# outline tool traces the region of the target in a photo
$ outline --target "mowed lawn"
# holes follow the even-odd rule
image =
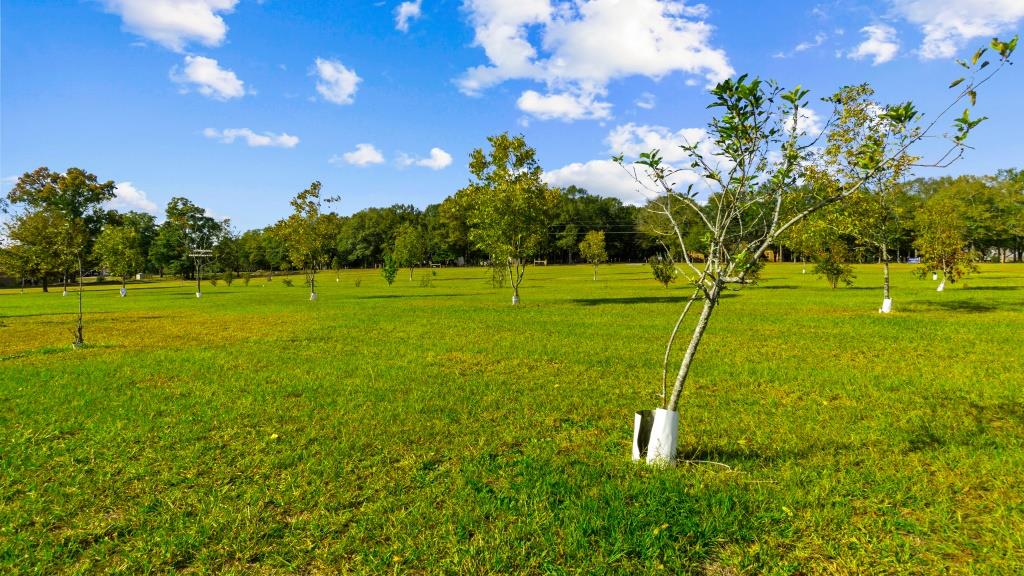
[[[675,574],[1024,573],[1024,265],[983,265],[982,273],[937,294],[934,281],[913,277],[911,265],[893,267],[894,314],[881,316],[880,266],[859,266],[855,287],[834,289],[794,264],[768,265],[760,285],[727,295],[713,318],[681,405],[680,458],[720,462],[655,469],[630,462],[633,411],[656,407],[665,340],[688,291],[684,285],[662,288],[643,265],[604,266],[596,283],[588,266],[528,268],[519,308],[510,306],[510,290],[491,288],[484,268],[440,269],[428,287],[402,273],[391,288],[373,271],[324,272],[319,302],[309,302],[299,277],[290,289],[278,278],[210,287],[196,300],[193,285],[176,281],[130,285],[128,298],[117,298],[117,285],[89,288],[85,295],[87,349],[71,350],[75,294],[0,291],[0,573],[235,573],[239,574],[428,573]]]

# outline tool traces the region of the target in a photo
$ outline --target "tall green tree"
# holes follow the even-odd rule
[[[550,189],[541,181],[542,170],[536,159],[536,151],[527,145],[524,137],[504,134],[488,137],[491,150],[476,149],[471,153],[469,167],[472,178],[470,185],[461,191],[468,209],[469,239],[496,263],[506,267],[513,292],[512,301],[514,305],[520,303],[519,290],[529,260],[537,254],[547,239],[547,228],[551,205],[557,201],[557,192]]]

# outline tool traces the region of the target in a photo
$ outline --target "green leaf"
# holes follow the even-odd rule
[[[949,88],[953,88],[962,83],[965,79],[966,78],[962,77],[952,82],[949,86]]]
[[[974,106],[976,103],[976,98],[977,96],[976,91],[972,90],[971,89],[968,93],[971,101],[971,105]]]
[[[978,49],[972,58],[971,64],[973,65],[977,64],[978,61],[983,54],[983,53],[988,49],[983,47]]]

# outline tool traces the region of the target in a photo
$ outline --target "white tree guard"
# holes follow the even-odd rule
[[[938,279],[938,275],[937,272],[933,272],[932,276],[932,280],[935,281],[939,280]]]
[[[119,291],[120,295],[120,297],[124,298],[126,295],[127,291],[125,287],[121,287]]]
[[[883,301],[882,306],[878,312],[887,314],[891,312],[892,304],[892,298],[884,298]]]
[[[634,461],[644,460],[649,464],[674,464],[677,447],[678,425],[678,412],[660,409],[637,412],[634,418],[634,436],[632,456]]]
[[[945,284],[945,280],[943,279],[938,286],[936,290],[938,291],[936,292],[940,292],[944,291]]]
[[[195,293],[197,298],[201,298],[202,294],[201,292],[197,292]]]
[[[650,442],[647,452],[647,464],[655,463],[674,464],[676,458],[678,427],[679,417],[678,412],[661,409],[655,409],[654,420],[651,431]]]
[[[316,292],[312,292],[310,295],[310,301],[316,301],[318,297],[317,293]]]

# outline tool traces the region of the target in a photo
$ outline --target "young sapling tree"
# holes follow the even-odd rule
[[[315,180],[308,188],[296,195],[290,203],[293,208],[293,214],[281,224],[287,242],[289,259],[292,265],[303,270],[306,282],[310,289],[310,300],[314,302],[317,298],[316,287],[316,275],[318,270],[322,266],[331,244],[331,239],[325,229],[325,221],[322,214],[323,203],[331,204],[340,200],[338,196],[321,199],[321,183]]]
[[[882,175],[903,173],[921,162],[910,149],[933,132],[940,118],[958,104],[969,103],[957,120],[946,153],[927,165],[944,166],[964,155],[966,137],[984,118],[971,118],[978,89],[1008,64],[1018,39],[1005,43],[994,39],[991,46],[998,56],[994,66],[982,58],[986,50],[979,50],[970,62],[960,62],[972,75],[953,82],[950,87],[959,89],[951,104],[928,124],[910,102],[883,107],[872,99],[873,91],[866,85],[844,87],[825,101],[834,108],[820,134],[807,134],[802,124],[808,91],[800,87],[786,91],[774,83],[742,76],[721,82],[711,92],[716,116],[710,121],[704,142],[687,142],[680,147],[690,160],[680,168],[666,163],[657,149],[641,154],[636,162],[627,165],[622,155],[615,158],[655,200],[648,208],[658,211],[670,225],[664,234],[676,241],[684,276],[694,288],[669,337],[663,362],[662,407],[651,413],[638,413],[635,420],[634,458],[655,462],[674,462],[676,455],[679,401],[699,345],[724,292],[749,283],[767,247],[777,244],[790,228],[822,209],[844,201]],[[668,365],[675,338],[690,308],[698,301],[701,309],[670,389],[667,381]],[[678,204],[694,213],[707,247],[703,264],[690,258],[685,239],[689,233],[674,218]],[[691,184],[682,190],[676,184],[685,177],[687,182],[701,182],[709,188],[705,202],[698,201],[700,189]]]
[[[593,278],[595,282],[598,278],[598,268],[600,264],[606,262],[608,259],[605,242],[605,231],[588,231],[579,245],[579,251],[582,258],[593,266]]]
[[[125,226],[105,226],[94,246],[93,251],[101,266],[108,270],[114,275],[118,276],[122,279],[121,296],[125,297],[127,279],[145,268],[145,256],[140,245],[140,240],[135,229]]]
[[[512,305],[519,304],[519,288],[524,276],[528,261],[537,253],[547,238],[547,225],[550,209],[558,200],[557,192],[547,187],[541,179],[542,170],[536,159],[536,151],[527,145],[523,136],[514,137],[504,134],[488,137],[492,150],[475,149],[471,154],[469,168],[473,179],[469,185],[456,194],[457,201],[468,208],[469,240],[490,257],[493,263],[505,267],[513,290]]]

